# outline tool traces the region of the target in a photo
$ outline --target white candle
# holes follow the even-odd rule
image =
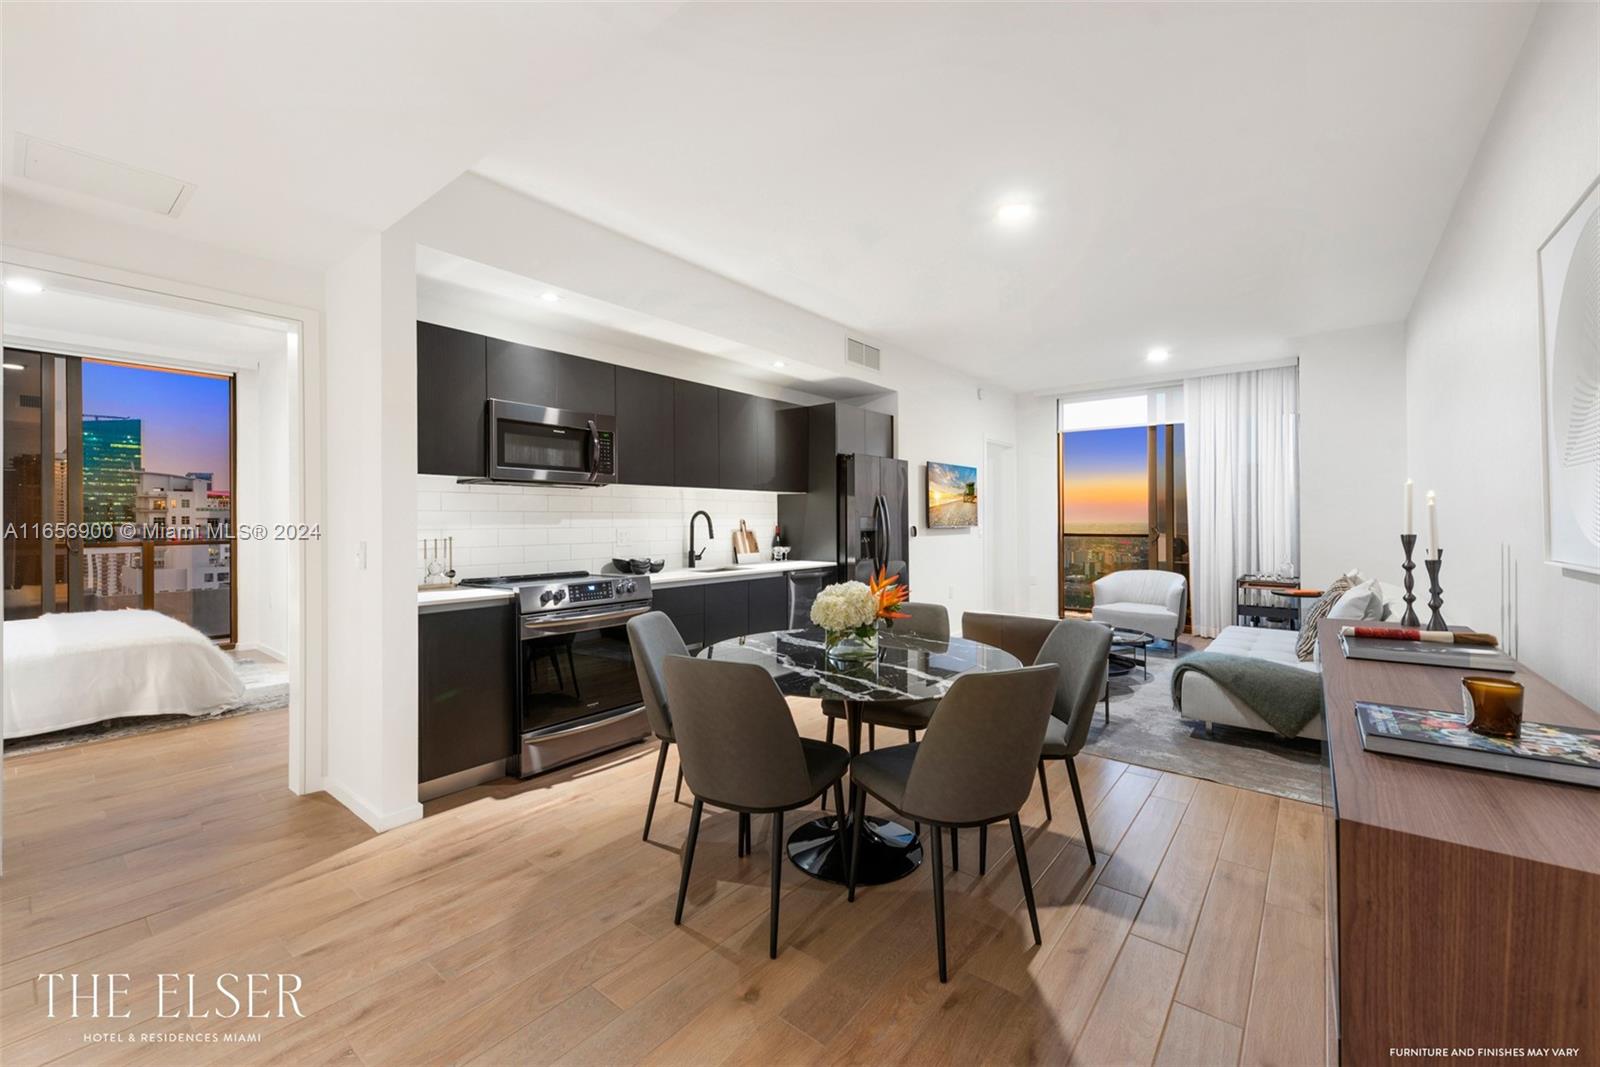
[[[1403,534],[1410,535],[1414,533],[1413,512],[1413,481],[1408,478],[1404,485],[1404,525]]]
[[[1426,495],[1426,502],[1429,524],[1429,545],[1427,558],[1437,558],[1439,541],[1437,525],[1436,500],[1436,492],[1429,490]]]

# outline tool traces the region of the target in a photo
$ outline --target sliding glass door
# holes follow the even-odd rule
[[[1061,613],[1088,612],[1093,606],[1093,582],[1107,573],[1128,569],[1172,570],[1188,575],[1187,495],[1184,474],[1183,426],[1177,422],[1063,432],[1058,435],[1059,564],[1058,605]]]
[[[5,355],[5,618],[28,618],[51,612],[143,608],[173,616],[228,646],[234,641],[237,615],[234,591],[234,378],[85,358],[7,349]]]

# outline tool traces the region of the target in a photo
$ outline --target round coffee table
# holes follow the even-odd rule
[[[787,695],[836,698],[845,705],[850,755],[860,754],[861,710],[867,703],[907,703],[940,698],[960,674],[1017,669],[1022,663],[1004,650],[960,637],[936,640],[880,632],[877,656],[862,663],[839,663],[827,657],[822,630],[805,629],[747,635],[712,644],[699,653],[702,657],[760,664],[773,676],[780,690]],[[894,819],[868,815],[859,847],[858,883],[871,885],[893,881],[915,872],[924,857],[919,833]],[[802,825],[788,837],[787,850],[792,863],[813,877],[842,884],[846,881],[847,859],[837,848],[839,815],[827,815]]]
[[[1122,676],[1132,672],[1136,668],[1142,669],[1145,681],[1149,679],[1147,660],[1147,650],[1157,639],[1150,633],[1122,627],[1112,627],[1112,638],[1108,660],[1108,675]]]

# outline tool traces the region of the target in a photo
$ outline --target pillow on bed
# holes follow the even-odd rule
[[[1317,623],[1328,614],[1332,608],[1360,579],[1360,575],[1353,572],[1338,577],[1302,614],[1300,631],[1296,647],[1297,658],[1303,662],[1310,662],[1315,654],[1317,630]]]

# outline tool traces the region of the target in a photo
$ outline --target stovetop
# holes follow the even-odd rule
[[[520,611],[525,614],[565,611],[600,606],[632,607],[648,605],[653,597],[648,577],[631,575],[595,575],[586,571],[566,571],[462,580],[461,585],[511,588],[518,598]]]

